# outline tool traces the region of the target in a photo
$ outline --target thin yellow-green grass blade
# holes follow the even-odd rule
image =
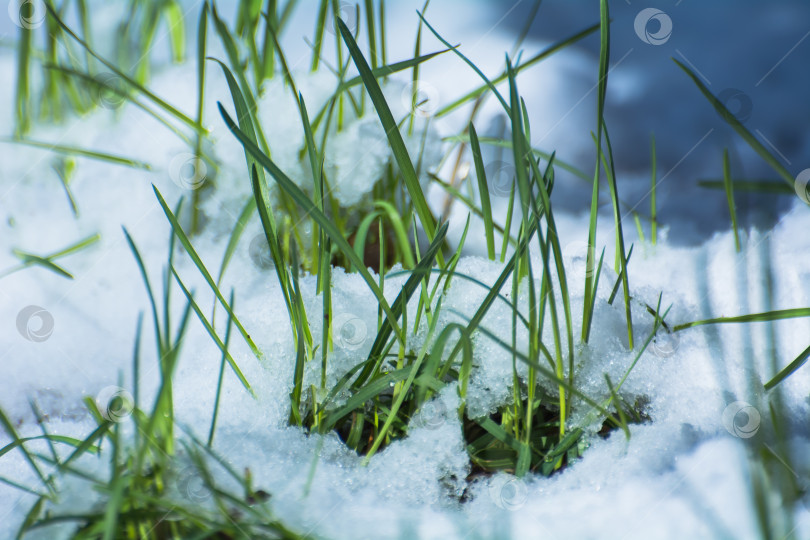
[[[677,331],[693,327],[711,324],[738,323],[763,322],[806,317],[810,317],[810,308],[793,308],[795,309],[776,310],[767,312],[752,314],[730,317],[722,317],[700,320],[681,324],[673,326],[673,331]]]

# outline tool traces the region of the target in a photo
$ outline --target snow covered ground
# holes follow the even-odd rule
[[[259,396],[254,401],[233,377],[227,377],[215,448],[239,470],[250,467],[255,485],[271,494],[274,510],[293,529],[326,538],[759,538],[748,453],[772,424],[760,385],[807,347],[810,320],[704,327],[680,332],[674,344],[659,344],[646,351],[622,389],[628,395],[649,398],[649,423],[632,426],[629,442],[619,430],[606,439],[592,437],[584,458],[553,478],[497,476],[466,482],[469,464],[454,409],[456,388],[448,387],[410,435],[376,455],[367,467],[332,434],[321,439],[286,426],[294,353],[287,314],[276,279],[251,257],[250,242],[261,230],[257,221],[250,224],[221,290],[236,289],[236,311],[268,359],[262,367],[241,340],[232,340],[232,353]],[[648,213],[649,133],[655,131],[658,143],[661,219],[669,228],[669,239],[653,246],[639,242],[628,214],[625,229],[628,242],[637,242],[629,270],[639,334],[646,336],[654,325],[640,301],[654,305],[661,291],[670,323],[810,305],[810,211],[797,197],[739,196],[745,225],[743,253],[735,254],[724,193],[698,188],[697,178],[720,178],[722,147],[732,149],[733,169],[741,178],[776,178],[722,121],[669,57],[692,63],[716,92],[735,87],[741,108],[751,108],[746,125],[768,143],[795,175],[810,166],[809,105],[807,98],[810,6],[801,2],[672,3],[659,7],[672,22],[671,37],[653,25],[638,34],[633,24],[646,3],[616,1],[614,7],[613,44],[607,118],[614,142],[622,198]],[[81,215],[75,219],[52,165],[53,153],[0,142],[0,271],[17,263],[11,249],[47,254],[97,232],[102,238],[95,246],[61,262],[76,276],[73,281],[38,267],[0,277],[0,405],[25,437],[40,434],[27,400],[34,399],[47,417],[50,433],[88,434],[95,426],[80,399],[131,386],[131,360],[137,316],[149,310],[146,292],[120,227],[125,226],[139,246],[153,283],[160,282],[171,230],[151,190],[154,183],[172,205],[182,193],[183,179],[173,172],[189,150],[176,136],[131,106],[104,108],[58,127],[37,126],[31,138],[119,154],[152,164],[150,172],[79,158],[72,188]],[[595,36],[521,76],[519,83],[531,112],[534,144],[592,173],[598,40]],[[224,77],[211,69],[205,118],[216,140],[215,153],[222,161],[217,190],[206,202],[207,228],[193,241],[207,267],[217,269],[241,205],[250,192],[241,148],[217,114],[216,101],[232,107]],[[529,3],[435,1],[427,19],[487,73],[499,73]],[[175,379],[174,400],[178,421],[204,438],[213,404],[220,353],[195,319]],[[606,303],[615,275],[605,272],[590,345],[578,356],[582,390],[604,398],[604,372],[617,381],[635,358],[622,339],[623,309]],[[333,311],[357,321],[365,339],[336,348],[333,366],[345,366],[369,351],[378,312],[371,293],[358,276],[335,273]],[[810,476],[809,377],[805,368],[782,384],[784,415],[790,420],[790,461],[806,468],[794,472],[806,488]],[[545,2],[525,48],[525,56],[598,20],[596,2]],[[483,411],[508,397],[512,363],[495,345],[482,339],[469,400]],[[581,180],[561,174],[555,194],[563,246],[586,240],[590,187]],[[447,103],[480,81],[449,53],[424,67],[422,75],[440,103]],[[149,88],[186,111],[194,110],[196,69],[192,63],[157,69]],[[411,56],[417,20],[412,2],[391,2],[391,59]],[[11,538],[34,499],[0,482],[0,538]],[[314,15],[301,8],[286,36],[289,65],[305,70],[310,53],[299,37],[310,34]],[[486,291],[457,280],[444,300],[444,306],[470,315]],[[37,481],[20,452],[0,456],[0,476],[31,486]],[[212,305],[212,294],[187,257],[178,253],[176,269],[204,306]],[[491,284],[501,267],[474,257],[483,248],[473,245],[458,269]],[[140,385],[145,398],[154,392],[158,377],[150,334],[145,331]],[[79,484],[63,486],[64,509],[86,509],[99,499]],[[12,134],[14,84],[0,85],[0,123]],[[797,539],[810,536],[810,502],[786,509],[795,519]],[[496,102],[490,99],[479,122],[479,132],[497,129]],[[612,230],[608,204],[597,241],[612,256]],[[508,308],[495,308],[483,325],[507,332]],[[0,73],[13,80],[16,57],[8,50],[0,54]],[[301,281],[308,310],[316,310],[315,277]],[[452,134],[465,120],[449,117],[433,125],[444,135]],[[451,213],[456,236],[467,215],[458,204]],[[583,298],[581,279],[572,290],[575,312]],[[390,301],[404,277],[393,277],[387,290]],[[15,28],[4,19],[0,28],[10,40]],[[430,200],[438,210],[444,197],[435,189]],[[115,9],[98,7],[98,17],[110,16]],[[317,465],[309,491],[305,488],[314,461]],[[426,38],[423,51],[439,47]],[[0,448],[10,440],[0,431]]]

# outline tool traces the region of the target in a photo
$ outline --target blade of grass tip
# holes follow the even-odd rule
[[[478,181],[479,194],[485,229],[488,260],[495,261],[494,231],[491,204],[489,193],[489,189],[477,134],[473,124],[471,122],[469,126],[471,150],[473,155],[474,163]]]
[[[151,307],[158,351],[158,358],[162,357],[167,344],[163,342],[160,326],[160,320],[158,316],[158,311],[155,298],[142,257],[127,229],[122,227],[126,239],[130,249],[135,257],[141,276],[146,288]]]
[[[773,168],[793,190],[795,187],[795,179],[771,152],[765,148],[743,124],[728,110],[723,102],[716,98],[697,76],[687,67],[674,58],[672,60],[692,79],[702,93],[713,106],[720,115],[751,147],[769,165]]]
[[[599,179],[603,156],[602,141],[604,118],[604,108],[607,83],[609,52],[609,17],[607,4],[604,0],[600,0],[600,52],[597,109],[597,132],[596,136],[597,142],[597,153],[593,184],[589,222],[588,249],[586,261],[585,291],[584,296],[587,301],[584,303],[582,336],[585,343],[589,334],[591,321],[588,317],[588,304],[592,302],[591,297],[596,294],[592,278],[595,262],[596,229],[597,221],[599,186]]]
[[[21,260],[24,266],[38,265],[68,279],[73,279],[73,275],[60,266],[50,261],[49,259],[32,254],[26,253],[15,249],[12,253]]]
[[[711,324],[738,323],[743,323],[772,321],[795,318],[810,317],[810,308],[796,308],[792,309],[777,310],[766,312],[730,317],[723,317],[700,320],[681,324],[673,326],[673,332],[682,330],[693,327]]]
[[[23,540],[26,534],[33,524],[37,521],[42,513],[47,498],[43,496],[40,496],[27,513],[21,524],[16,536],[15,535],[15,540]]]
[[[264,357],[263,353],[257,347],[239,320],[235,315],[228,304],[185,233],[179,223],[177,219],[168,206],[156,186],[153,185],[153,190],[157,198],[159,203],[171,225],[172,229],[183,246],[194,264],[200,272],[223,307],[233,319],[236,326],[242,336],[251,349],[254,355],[261,361]]]
[[[436,223],[423,193],[412,162],[409,156],[402,137],[377,81],[345,23],[338,19],[337,23],[344,41],[361,76],[367,91],[373,103],[386,134],[393,154],[404,180],[413,205],[430,242],[432,242],[436,234]],[[444,266],[443,258],[440,252],[437,257],[440,266]]]
[[[19,144],[32,147],[44,149],[60,154],[71,156],[78,156],[130,167],[138,169],[149,170],[153,169],[148,163],[116,155],[69,146],[54,144],[47,142],[39,141],[28,139],[16,139],[0,137],[0,142],[6,143]]]
[[[205,328],[207,332],[225,357],[228,363],[244,387],[255,398],[255,394],[250,385],[225,345],[220,339],[215,330],[210,324],[195,301],[192,295],[185,286],[173,266],[171,272],[189,302],[191,307]],[[233,312],[229,310],[229,317],[236,325],[236,319],[233,315]]]
[[[224,377],[225,367],[227,360],[227,355],[223,352],[221,360],[217,383],[217,388],[209,433],[206,445],[211,448],[213,444],[219,410],[222,388]],[[226,327],[224,342],[224,348],[226,352],[229,346],[232,327],[232,318],[229,316]],[[231,288],[230,299],[230,303],[232,307],[235,302],[235,291]]]
[[[264,169],[268,171],[281,188],[288,193],[297,204],[303,209],[305,213],[313,218],[352,264],[356,267],[361,276],[372,291],[380,305],[385,312],[397,335],[403,337],[395,317],[382,292],[371,275],[346,239],[327,216],[314,205],[307,195],[303,192],[237,127],[222,105],[218,103],[219,110],[229,129],[237,138],[243,146],[257,161]],[[259,207],[260,213],[263,208]]]
[[[738,253],[741,251],[741,248],[734,195],[734,189],[732,179],[730,172],[730,166],[728,150],[726,147],[723,154],[723,169],[724,187],[727,199],[735,242],[735,248]]]
[[[608,300],[608,304],[612,305],[618,292],[620,285],[623,283],[622,276],[624,269],[620,269],[620,272],[615,283]],[[634,245],[632,243],[630,249],[628,252],[627,258],[625,260],[625,265],[629,263],[630,258],[632,255]]]
[[[190,118],[147,89],[141,84],[118,68],[118,67],[101,56],[92,49],[89,44],[80,38],[63,22],[50,3],[48,2],[44,4],[48,11],[54,18],[61,28],[72,38],[97,60],[118,77],[151,101],[156,105],[195,131],[205,131],[205,129]]]
[[[810,347],[808,347],[794,360],[787,366],[781,370],[770,380],[764,385],[764,390],[770,390],[789,377],[810,359]]]
[[[657,245],[657,230],[658,226],[657,213],[656,190],[657,186],[657,156],[655,138],[654,132],[650,136],[651,142],[651,183],[650,194],[651,216],[651,239],[652,245]]]

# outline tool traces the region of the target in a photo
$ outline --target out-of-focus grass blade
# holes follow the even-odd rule
[[[153,168],[147,163],[121,156],[74,147],[55,144],[27,139],[13,139],[0,137],[0,142],[18,144],[45,149],[57,153],[72,156],[79,156],[107,162],[119,165],[127,166],[138,169],[150,170]]]
[[[141,84],[118,68],[118,67],[101,56],[92,49],[87,42],[83,40],[72,31],[61,19],[49,1],[45,5],[49,13],[56,21],[63,30],[86,50],[90,54],[118,77],[124,81],[162,109],[170,114],[178,120],[187,125],[196,131],[205,131],[203,127],[171,105],[150,91]]]
[[[729,317],[722,317],[700,320],[673,326],[673,331],[677,331],[693,327],[711,324],[736,323],[744,323],[772,321],[795,318],[810,317],[810,308],[793,308],[795,309],[777,310],[760,313]]]
[[[771,152],[765,148],[743,124],[728,109],[723,102],[716,98],[697,76],[686,66],[673,57],[673,61],[693,80],[701,92],[709,101],[718,113],[765,161],[773,168],[793,190],[795,187],[795,179]]]
[[[724,149],[723,158],[724,190],[725,189],[735,241],[735,247],[738,254],[741,250],[741,247],[738,226],[735,200],[734,199],[734,188],[730,172],[730,166],[728,149]]]
[[[344,41],[348,48],[374,106],[388,138],[391,149],[401,173],[417,214],[429,240],[432,242],[436,234],[436,223],[423,193],[415,170],[406,148],[399,129],[387,104],[377,81],[345,23],[338,19],[337,23]],[[443,259],[440,252],[438,257],[439,264],[443,266]]]
[[[183,62],[185,57],[185,35],[184,14],[181,5],[175,0],[170,0],[164,4],[163,13],[166,17],[173,55],[173,62],[178,63]],[[205,11],[207,3],[203,8]]]
[[[780,182],[769,180],[755,180],[733,179],[734,191],[741,191],[763,193],[782,195],[795,195],[795,188],[789,187]],[[715,180],[708,179],[698,181],[698,185],[705,188],[714,189],[725,189],[725,179]]]
[[[153,190],[178,239],[181,243],[197,268],[203,276],[211,289],[219,301],[228,313],[233,319],[234,323],[249,346],[254,354],[259,360],[263,360],[263,355],[254,342],[241,323],[232,311],[222,294],[180,225],[176,217],[166,203],[156,186],[153,185]]]

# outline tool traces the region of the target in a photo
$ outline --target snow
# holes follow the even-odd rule
[[[409,436],[386,447],[366,465],[333,434],[319,437],[286,426],[294,352],[287,313],[271,265],[257,257],[261,226],[252,221],[239,246],[222,290],[236,290],[236,311],[266,358],[261,365],[235,334],[230,351],[259,396],[254,401],[230,373],[226,374],[215,448],[238,472],[250,467],[255,485],[271,494],[273,511],[290,527],[328,538],[759,538],[751,484],[758,474],[749,459],[758,432],[773,429],[761,385],[808,346],[809,320],[705,327],[679,332],[671,342],[659,335],[626,379],[622,396],[648,399],[649,423],[632,426],[629,442],[619,430],[605,439],[593,436],[584,457],[558,476],[517,479],[505,473],[466,482],[469,465],[457,416],[458,390],[448,385],[413,421]],[[147,295],[120,226],[126,226],[142,253],[154,288],[160,286],[170,230],[149,184],[155,184],[172,206],[190,182],[215,183],[218,189],[205,191],[206,228],[193,242],[208,269],[218,269],[231,229],[249,192],[243,152],[218,115],[216,101],[233,110],[224,77],[211,68],[204,115],[212,131],[219,170],[188,176],[188,148],[171,132],[130,105],[103,108],[58,127],[37,127],[31,138],[122,154],[151,163],[155,171],[142,171],[79,158],[72,187],[81,215],[75,220],[51,165],[55,155],[24,146],[0,143],[0,270],[16,264],[12,248],[46,254],[97,232],[102,238],[93,248],[59,261],[76,276],[72,282],[38,267],[1,278],[0,405],[24,437],[41,434],[27,400],[34,399],[46,417],[49,432],[79,436],[95,427],[81,400],[90,395],[111,418],[127,417],[127,407],[108,409],[110,396],[131,391],[132,349],[138,312],[144,312],[140,401],[149,403],[158,381]],[[809,305],[810,214],[798,198],[776,204],[768,226],[743,231],[744,252],[735,254],[722,194],[679,188],[693,174],[719,176],[715,147],[692,157],[663,184],[664,222],[671,225],[669,236],[654,246],[637,241],[628,215],[625,233],[636,244],[629,271],[637,339],[646,339],[655,323],[642,303],[672,305],[667,323]],[[669,171],[695,141],[684,133],[703,133],[707,109],[694,88],[689,106],[670,107],[683,88],[667,90],[665,79],[647,75],[641,62],[611,74],[614,141],[621,169],[620,190],[633,204],[649,183],[646,136],[652,123],[659,134],[662,170]],[[561,149],[561,158],[591,167],[595,67],[590,41],[520,78],[538,147]],[[332,137],[326,160],[340,204],[366,211],[370,192],[390,157],[372,110]],[[637,356],[627,349],[622,302],[606,303],[616,276],[607,264],[602,274],[590,345],[576,347],[576,384],[596,401],[609,397],[603,374],[618,382]],[[378,320],[373,296],[359,275],[334,270],[332,299],[338,330],[327,383],[332,384],[369,352]],[[213,406],[220,354],[197,320],[193,320],[176,375],[174,399],[178,423],[205,437]],[[303,134],[290,88],[274,81],[258,106],[274,159],[303,189],[311,190],[308,160],[297,155]],[[429,12],[452,43],[459,36],[472,38],[466,51],[490,73],[497,73],[514,36],[499,28],[489,33],[493,8],[480,1],[472,10],[438,2]],[[557,224],[571,276],[572,312],[581,313],[587,216],[575,202],[590,199],[587,184],[561,175]],[[467,404],[471,415],[486,414],[510,399],[511,360],[494,341],[478,335]],[[792,456],[807,456],[808,372],[802,370],[780,385],[785,416],[793,433],[788,446]],[[429,112],[479,81],[447,55],[422,71]],[[796,171],[809,138],[785,118],[784,98],[772,103],[777,86],[757,91],[752,126],[795,133],[794,152],[787,152]],[[187,110],[194,108],[196,69],[192,64],[156,69],[151,89]],[[711,65],[718,66],[699,8],[684,6],[675,20],[672,43],[691,58],[699,51],[711,52]],[[471,317],[487,291],[458,277],[444,296],[439,327]],[[427,129],[423,172],[440,161],[438,136],[456,132],[464,123],[450,118],[430,122],[419,116],[413,136],[405,136],[410,155],[418,154]],[[0,538],[12,537],[34,498],[0,483]],[[457,271],[490,285],[503,268],[482,258],[482,228],[470,230],[470,256],[461,259]],[[624,43],[648,59],[652,49],[630,30],[639,7],[616,4],[616,60]],[[311,118],[329,95],[334,81],[330,75],[309,76],[302,70],[294,73]],[[84,484],[72,479],[62,484],[60,511],[83,511],[102,500]],[[178,253],[174,265],[202,306],[212,306],[213,295],[185,254]],[[27,485],[38,483],[20,451],[0,457],[0,476]],[[210,499],[180,456],[174,490],[205,505]],[[808,9],[797,2],[784,2],[758,32],[774,34]],[[497,301],[481,324],[508,342],[511,308]],[[397,120],[403,116],[412,93],[405,75],[384,88]],[[596,244],[612,262],[614,235],[608,210],[603,214]],[[0,122],[12,127],[14,84],[0,86]],[[308,314],[321,312],[313,276],[304,276],[300,283]],[[791,508],[798,538],[810,536],[810,503]],[[775,71],[794,98],[802,76],[788,69]],[[393,272],[385,281],[385,295],[391,302],[407,276]],[[428,335],[424,322],[416,329],[411,319],[409,345],[417,351]],[[291,66],[308,63],[309,50],[297,42],[288,59]],[[392,59],[411,55],[410,27],[404,23],[407,40],[388,53]],[[495,100],[489,100],[479,124],[497,126]],[[105,459],[82,458],[82,468],[106,475]],[[688,51],[678,32],[688,25],[701,30]],[[309,19],[300,13],[289,35],[311,33]],[[14,74],[14,55],[0,53],[0,73]],[[456,238],[467,214],[456,204],[451,217]],[[412,11],[398,3],[391,18],[411,21]],[[806,460],[794,459],[800,482],[810,475]],[[587,423],[589,407],[578,404],[573,419]],[[548,25],[572,15],[553,6]],[[307,382],[320,380],[319,365],[309,365]],[[312,317],[312,336],[320,342],[321,321]],[[790,47],[781,41],[772,50],[774,61]],[[434,189],[430,202],[439,209],[444,198]],[[758,172],[759,165],[738,147],[745,162]],[[737,65],[724,68],[723,79],[732,79]],[[174,321],[179,318],[180,296],[174,297]],[[65,529],[43,533],[50,538],[64,537]],[[507,200],[499,198],[494,207],[503,214]],[[225,318],[219,309],[216,325],[222,330]],[[525,49],[538,50],[542,44],[532,40]],[[3,431],[0,448],[10,441]]]

